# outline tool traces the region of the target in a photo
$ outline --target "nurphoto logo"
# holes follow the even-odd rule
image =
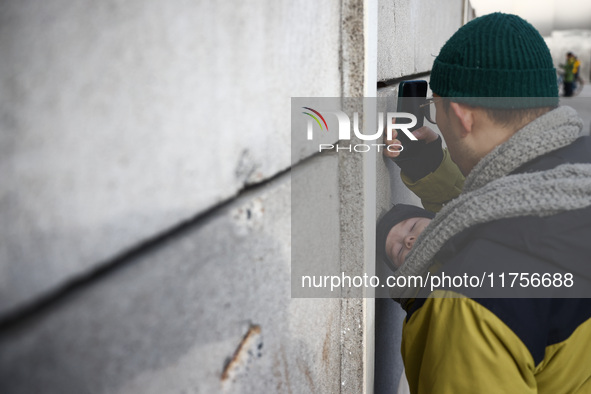
[[[378,125],[376,133],[370,134],[365,134],[360,130],[359,121],[359,112],[353,112],[353,125],[352,129],[355,136],[362,141],[376,141],[382,137],[384,130],[384,124],[388,141],[393,139],[393,130],[398,130],[403,132],[411,141],[417,141],[417,138],[409,130],[417,124],[417,120],[416,116],[410,113],[402,112],[386,112],[385,117],[383,112],[377,112]],[[338,124],[338,140],[345,141],[351,139],[351,122],[349,117],[344,111],[324,111],[324,116],[318,111],[310,107],[301,107],[307,111],[302,113],[308,116],[307,125],[307,140],[314,140],[314,128],[316,123],[321,131],[329,132],[328,124],[325,118],[325,116],[331,115],[335,116]],[[394,144],[387,146],[383,143],[367,143],[355,144],[347,146],[341,146],[333,144],[319,143],[319,151],[334,149],[338,151],[345,150],[351,152],[368,152],[372,146],[376,147],[379,153],[382,147],[393,152],[401,152],[403,149],[402,145]],[[399,123],[399,119],[409,119],[410,123]]]

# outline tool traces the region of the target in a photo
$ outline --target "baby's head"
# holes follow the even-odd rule
[[[376,252],[378,259],[383,260],[394,271],[403,264],[408,253],[416,240],[435,215],[433,213],[412,205],[402,204],[396,204],[378,222],[376,234]]]

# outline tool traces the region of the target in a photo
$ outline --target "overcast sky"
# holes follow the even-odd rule
[[[478,16],[497,11],[519,15],[531,23],[545,36],[550,35],[551,30],[584,29],[591,29],[591,0],[470,0],[470,1]]]

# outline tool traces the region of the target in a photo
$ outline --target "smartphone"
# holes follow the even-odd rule
[[[423,126],[424,122],[424,116],[420,106],[425,102],[428,86],[426,80],[414,80],[410,81],[402,81],[399,85],[397,112],[404,112],[411,113],[417,117],[417,124],[408,130],[413,131]],[[414,141],[407,137],[405,133],[399,131],[397,138],[403,146],[403,150],[397,160],[403,160],[408,158],[417,152],[425,143],[425,141]],[[396,122],[401,124],[406,123],[406,119],[397,119]]]

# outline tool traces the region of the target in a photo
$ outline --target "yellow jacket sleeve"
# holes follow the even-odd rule
[[[413,313],[404,325],[402,343],[402,354],[411,393],[416,394],[436,393],[441,394],[474,393],[484,394],[493,393],[537,393],[537,385],[534,373],[535,367],[533,357],[527,348],[512,330],[495,315],[483,306],[473,300],[448,291],[435,291],[420,308]]]
[[[438,212],[444,204],[458,196],[462,190],[464,182],[464,177],[457,166],[452,160],[447,149],[444,149],[444,157],[439,167],[433,172],[415,182],[401,172],[401,177],[404,184],[414,193],[420,198],[425,209],[434,212]]]
[[[581,64],[582,63],[578,60],[577,59],[574,63],[573,68],[573,73],[575,74],[577,73],[579,68]]]

